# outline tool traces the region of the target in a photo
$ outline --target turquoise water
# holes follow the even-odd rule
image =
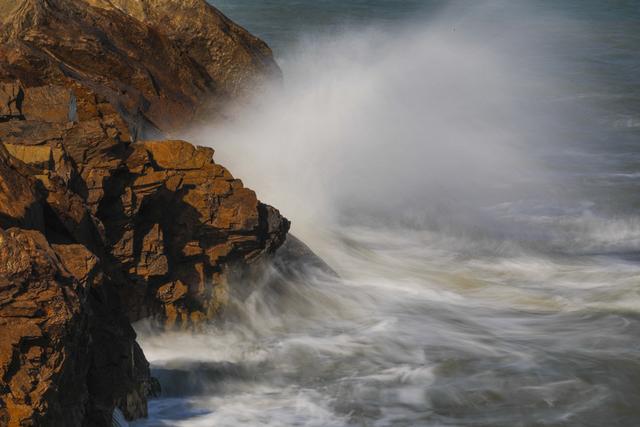
[[[293,230],[340,273],[341,281],[310,269],[285,277],[275,270],[253,286],[250,297],[233,302],[228,321],[199,334],[153,334],[140,325],[141,343],[165,392],[150,403],[150,419],[134,424],[150,426],[577,426],[640,426],[640,108],[640,4],[636,1],[264,1],[215,1],[223,12],[270,43],[283,69],[284,82],[264,89],[230,124],[194,130],[190,138],[216,149],[216,159],[293,221]]]

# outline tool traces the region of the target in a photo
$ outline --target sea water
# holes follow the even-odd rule
[[[283,79],[257,93],[254,101],[225,124],[194,129],[189,138],[217,149],[215,158],[293,222],[292,230],[340,274],[340,279],[313,269],[286,276],[273,267],[246,298],[232,301],[227,320],[199,333],[152,333],[139,324],[140,342],[163,388],[163,397],[150,401],[150,416],[135,426],[593,426],[640,426],[640,3],[633,1],[568,0],[560,1],[221,0],[213,4],[271,45],[283,71]]]

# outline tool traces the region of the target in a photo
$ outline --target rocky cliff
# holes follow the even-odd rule
[[[202,0],[0,0],[0,279],[0,426],[109,426],[115,406],[129,419],[146,415],[146,398],[158,390],[130,323],[149,316],[164,327],[190,328],[221,314],[229,291],[226,277],[228,270],[248,267],[274,252],[284,242],[289,223],[277,210],[258,201],[255,194],[213,160],[213,150],[163,138],[202,117],[218,117],[224,105],[240,100],[265,79],[279,76],[269,48]]]
[[[19,79],[26,85],[33,87],[52,84],[67,86],[73,81],[89,89],[113,105],[128,123],[134,136],[174,131],[203,115],[209,120],[228,102],[243,96],[267,77],[280,74],[267,45],[232,22],[202,0],[0,0],[0,16],[3,22],[0,34],[0,78]]]

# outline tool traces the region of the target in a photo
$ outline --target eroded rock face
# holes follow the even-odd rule
[[[29,425],[65,426],[84,425],[109,425],[114,407],[119,406],[130,419],[146,415],[146,400],[157,388],[150,376],[148,364],[135,340],[135,335],[110,278],[104,275],[100,260],[87,246],[99,247],[101,239],[98,228],[81,199],[59,184],[59,180],[48,181],[49,190],[33,174],[39,171],[8,155],[0,143],[0,168],[10,182],[27,182],[35,189],[22,201],[28,201],[30,212],[44,221],[34,222],[17,215],[12,222],[22,228],[0,226],[0,425],[18,426]],[[76,234],[82,223],[88,227]],[[61,232],[67,226],[69,235]],[[0,195],[7,198],[3,188]]]
[[[272,253],[283,243],[289,224],[276,210],[259,202],[254,192],[246,188],[223,167],[213,162],[213,150],[194,146],[184,141],[145,141],[131,146],[131,151],[125,162],[126,169],[113,184],[117,189],[101,206],[97,214],[103,221],[111,250],[136,285],[124,289],[132,320],[156,314],[170,325],[178,323],[184,326],[215,317],[223,307],[227,293],[225,271],[229,263],[248,263],[268,253]],[[156,301],[157,311],[144,300]]]
[[[95,257],[89,256],[80,245],[73,249],[84,251],[85,265],[78,268],[83,270],[83,278],[76,277],[66,269],[60,256],[40,232],[12,228],[5,231],[0,230],[0,296],[0,376],[1,380],[0,425],[64,425],[68,420],[83,419],[87,397],[85,377],[90,364],[88,351],[73,354],[76,348],[88,349],[88,313],[84,308],[93,276],[90,270],[96,265]]]
[[[213,149],[195,147],[180,140],[128,142],[126,123],[105,100],[83,88],[72,86],[71,96],[77,100],[77,121],[56,122],[31,119],[27,116],[0,123],[0,138],[6,158],[22,161],[32,177],[15,179],[6,186],[21,191],[6,192],[8,198],[15,197],[25,203],[6,202],[15,212],[4,213],[8,217],[27,218],[34,186],[46,193],[46,214],[43,219],[32,213],[30,222],[47,222],[49,234],[57,241],[80,242],[101,256],[109,275],[119,278],[118,287],[131,321],[150,316],[168,324],[185,326],[215,317],[222,307],[226,297],[225,270],[229,263],[248,263],[279,248],[290,225],[276,210],[259,202],[254,192],[246,188],[223,167],[213,161]],[[38,96],[67,93],[54,85],[36,89]],[[28,98],[32,89],[16,84],[19,90]]]
[[[0,267],[0,346],[0,424],[11,426],[33,425],[62,426],[85,425],[110,425],[112,409],[117,405],[131,418],[146,416],[146,398],[158,388],[150,377],[148,364],[135,341],[135,334],[124,316],[114,313],[103,302],[108,292],[97,258],[81,244],[51,245],[40,231],[12,228],[5,231],[0,230],[0,259],[6,260]]]
[[[16,172],[19,169],[25,169],[21,163],[12,157],[4,146],[0,146],[0,226],[4,227],[8,227],[16,225],[21,225],[29,228],[42,226],[43,221],[42,214],[38,201],[38,197],[34,187],[36,181]]]
[[[145,135],[174,131],[203,115],[219,113],[223,104],[243,97],[251,88],[278,71],[268,47],[200,0],[0,0],[0,425],[109,426],[115,406],[129,419],[146,416],[146,399],[158,390],[130,322],[151,316],[161,327],[193,327],[222,313],[228,293],[227,273],[249,267],[273,252],[284,242],[290,223],[212,159],[214,151],[177,140],[146,140]]]
[[[3,77],[18,78],[26,87],[40,87],[51,83],[69,87],[68,80],[77,82],[109,101],[130,124],[134,135],[142,135],[157,129],[167,132],[178,129],[199,117],[205,116],[210,120],[225,104],[244,95],[266,78],[280,73],[267,45],[232,22],[203,0],[0,0],[0,10],[4,19],[0,32],[0,81]],[[21,114],[36,116],[29,108],[28,95],[20,109],[19,93],[0,86],[0,117]],[[46,104],[47,116],[39,118],[58,122],[66,113],[73,120],[73,110],[65,107],[75,103],[62,94],[50,97],[33,94]]]

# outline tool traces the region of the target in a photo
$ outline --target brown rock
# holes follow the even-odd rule
[[[227,282],[224,273],[229,265],[247,263],[273,251],[283,242],[289,224],[276,210],[259,203],[253,191],[247,189],[226,170],[213,162],[211,149],[196,147],[183,141],[143,141],[131,146],[131,151],[124,163],[129,173],[122,175],[119,190],[98,214],[104,223],[107,236],[116,236],[110,242],[110,251],[133,276],[135,286],[120,287],[120,291],[127,304],[130,318],[135,320],[152,314],[167,325],[189,324],[216,316],[224,305],[214,289]]]
[[[0,121],[22,118],[23,116],[21,108],[22,108],[23,95],[24,95],[18,82],[11,82],[7,83],[0,83]]]
[[[42,228],[43,221],[42,214],[42,210],[37,193],[34,189],[36,181],[28,177],[28,173],[22,163],[18,161],[10,155],[4,146],[0,143],[0,227],[8,227],[18,225],[30,228]]]
[[[171,39],[178,41],[195,61],[203,65],[216,84],[216,90],[228,96],[243,95],[270,74],[280,75],[280,71],[273,60],[270,48],[262,41],[241,28],[207,3],[200,0],[146,0],[138,1],[126,0],[111,0],[111,3],[128,12],[140,20],[169,35]],[[104,0],[89,0],[96,4],[105,4]]]
[[[165,303],[172,303],[180,299],[186,295],[188,291],[188,287],[183,283],[179,280],[168,283],[159,287],[157,293],[158,298]]]
[[[168,273],[168,261],[165,252],[163,240],[163,234],[159,224],[153,224],[148,233],[143,237],[141,250],[138,259],[138,263],[134,272],[137,275],[147,278],[154,276],[162,276]]]
[[[156,129],[171,131],[183,126],[198,116],[220,113],[225,104],[239,98],[271,75],[279,75],[279,70],[267,45],[232,22],[204,0],[0,0],[4,21],[0,29],[0,58],[4,57],[0,71],[0,81],[4,74],[21,80],[24,87],[38,87],[29,94],[25,92],[24,114],[42,120],[55,122],[81,120],[85,109],[81,97],[59,91],[58,85],[69,88],[71,80],[79,83],[110,102],[124,117],[135,135]],[[13,115],[16,91],[0,91],[0,116]]]
[[[45,181],[52,186],[28,193],[11,193],[19,203],[19,195],[25,196],[30,203],[47,212],[39,231],[14,228],[3,231],[0,227],[0,328],[3,332],[0,336],[0,420],[3,425],[49,425],[54,426],[109,425],[113,408],[118,405],[130,419],[146,415],[146,398],[156,388],[149,374],[148,365],[135,341],[135,335],[119,304],[115,288],[104,278],[98,258],[86,248],[93,245],[100,250],[102,238],[95,228],[83,228],[83,224],[96,226],[81,198],[62,186],[59,177],[52,175],[52,179]],[[8,156],[0,143],[0,170],[7,182],[35,184],[37,180],[21,174],[37,171]],[[16,223],[26,226],[24,218],[16,217]],[[6,192],[0,187],[0,198],[7,198]]]
[[[229,297],[228,271],[241,271],[273,253],[283,242],[290,224],[277,210],[258,201],[255,194],[213,160],[213,150],[177,140],[145,140],[145,136],[171,132],[197,120],[200,115],[219,115],[225,104],[239,100],[268,76],[279,73],[268,47],[201,0],[0,0],[0,331],[0,425],[107,426],[117,406],[129,420],[147,415],[146,397],[158,391],[130,322],[150,316],[166,327],[192,328],[223,313]]]
[[[63,86],[47,85],[49,86],[32,87],[25,91],[25,95],[22,101],[21,110],[22,115],[28,120],[40,121],[54,123],[63,123],[75,120],[77,117],[75,96],[71,90]]]
[[[89,269],[92,263],[88,262],[80,278],[76,278],[64,265],[58,254],[48,243],[43,235],[36,231],[10,229],[6,231],[0,230],[0,261],[0,286],[0,349],[0,420],[4,419],[7,426],[38,425],[62,426],[67,425],[77,425],[77,420],[83,420],[88,397],[84,379],[89,369],[88,338],[88,313],[83,307],[86,301],[89,282]],[[79,266],[74,270],[83,270]]]
[[[170,141],[145,141],[144,145],[147,156],[145,158],[151,157],[151,160],[161,169],[185,170],[194,169],[201,169],[212,163],[212,158],[214,153],[213,149],[201,147],[197,148],[191,144],[184,141],[176,140]]]
[[[276,210],[262,203],[223,167],[212,162],[213,150],[176,140],[131,142],[147,122],[168,131],[188,122],[202,108],[234,98],[277,69],[265,44],[235,25],[202,0],[146,0],[142,1],[64,0],[22,0],[19,9],[6,6],[7,16],[1,32],[7,61],[0,61],[0,79],[11,77],[3,93],[11,119],[0,124],[0,137],[8,151],[31,167],[40,183],[47,216],[46,235],[58,241],[83,243],[102,257],[105,270],[114,277],[131,321],[151,315],[165,318],[164,302],[156,294],[164,284],[182,282],[189,291],[170,303],[179,305],[185,321],[215,316],[212,306],[221,307],[213,290],[223,281],[227,265],[249,263],[275,250],[282,242],[289,224]],[[83,36],[69,39],[60,36],[73,32]],[[20,218],[26,206],[12,214]]]

